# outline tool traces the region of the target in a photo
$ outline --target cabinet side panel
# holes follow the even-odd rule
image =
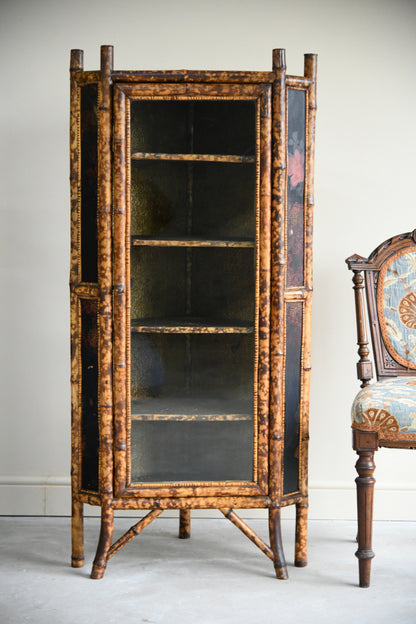
[[[304,264],[305,228],[304,208],[305,204],[305,168],[306,94],[304,90],[288,89],[287,136],[287,206],[286,229],[287,259],[286,284],[288,288],[303,285],[305,280],[304,276],[305,270]]]
[[[81,338],[81,445],[82,449],[81,472],[81,488],[84,490],[98,492],[98,459],[99,437],[98,412],[98,304],[96,299],[80,299]]]
[[[80,236],[81,250],[81,281],[96,283],[98,279],[97,250],[97,207],[98,187],[97,182],[98,152],[97,148],[98,134],[97,104],[98,94],[98,84],[89,84],[81,87],[80,141],[81,145],[81,183],[80,220],[81,232]]]
[[[286,334],[285,383],[285,392],[284,461],[284,476],[283,489],[285,495],[299,490],[299,448],[300,426],[301,386],[302,350],[303,304],[300,300],[286,303]]]

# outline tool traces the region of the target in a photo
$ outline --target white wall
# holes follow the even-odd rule
[[[349,407],[359,386],[355,378],[356,351],[352,284],[344,260],[355,251],[365,256],[384,238],[416,228],[415,205],[412,193],[415,176],[415,116],[416,3],[411,0],[204,0],[72,0],[3,0],[0,9],[0,52],[2,82],[0,160],[1,190],[1,363],[0,512],[8,514],[69,514],[70,427],[68,273],[69,257],[69,160],[68,155],[69,49],[85,49],[85,69],[98,69],[100,44],[114,44],[116,69],[271,69],[271,48],[286,47],[289,74],[303,73],[303,52],[319,53],[314,266],[315,284],[312,343],[313,359],[310,460],[311,518],[354,517],[354,459],[349,432]],[[408,451],[380,451],[377,456],[376,518],[416,519],[415,457]]]

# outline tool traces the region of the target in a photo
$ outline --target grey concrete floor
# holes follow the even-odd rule
[[[0,623],[5,624],[59,624],[202,623],[271,624],[286,623],[309,624],[416,623],[416,523],[392,522],[376,522],[374,526],[374,547],[377,557],[373,560],[372,587],[361,590],[357,584],[357,562],[355,558],[355,523],[339,521],[311,521],[309,525],[309,565],[305,568],[293,567],[294,521],[283,521],[285,552],[289,567],[289,581],[279,581],[275,578],[272,563],[227,520],[197,518],[192,521],[192,537],[188,540],[177,540],[178,520],[161,516],[110,560],[103,580],[90,580],[89,575],[99,531],[98,518],[85,518],[86,566],[79,569],[70,568],[70,518],[0,517]],[[247,521],[263,538],[267,539],[267,520],[251,519]],[[119,536],[135,522],[130,518],[117,518],[114,536]]]

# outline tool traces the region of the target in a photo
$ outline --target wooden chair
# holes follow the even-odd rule
[[[354,400],[352,411],[353,448],[358,453],[357,468],[358,548],[356,555],[359,560],[359,582],[361,587],[368,587],[370,583],[371,560],[374,556],[372,549],[372,529],[374,478],[374,452],[380,447],[403,448],[416,448],[416,230],[391,238],[377,247],[367,259],[357,255],[349,257],[346,262],[354,274],[353,279],[356,311],[358,352],[357,375],[361,382],[361,389]],[[365,301],[366,299],[377,381],[370,384],[373,374],[367,332]]]

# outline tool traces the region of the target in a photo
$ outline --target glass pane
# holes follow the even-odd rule
[[[132,428],[131,439],[132,481],[208,480],[251,479],[253,434],[252,411],[253,335],[133,334],[132,339]]]
[[[168,161],[133,160],[131,175],[131,236],[170,238],[189,236],[219,238],[239,237],[254,240],[255,218],[254,206],[255,198],[255,163],[235,163]]]
[[[255,103],[215,100],[183,101],[131,101],[131,224],[132,246],[130,257],[131,307],[131,482],[158,482],[252,480],[255,420],[253,388],[256,341],[254,336],[256,267],[255,244],[256,167],[255,160]]]
[[[180,101],[137,100],[131,102],[131,146],[132,152],[218,154],[255,155],[255,101],[192,100]]]
[[[152,318],[168,320],[177,317],[189,316],[224,321],[254,322],[254,248],[192,248],[175,246],[159,247],[138,246],[133,248],[131,255],[131,316],[134,320]]]

